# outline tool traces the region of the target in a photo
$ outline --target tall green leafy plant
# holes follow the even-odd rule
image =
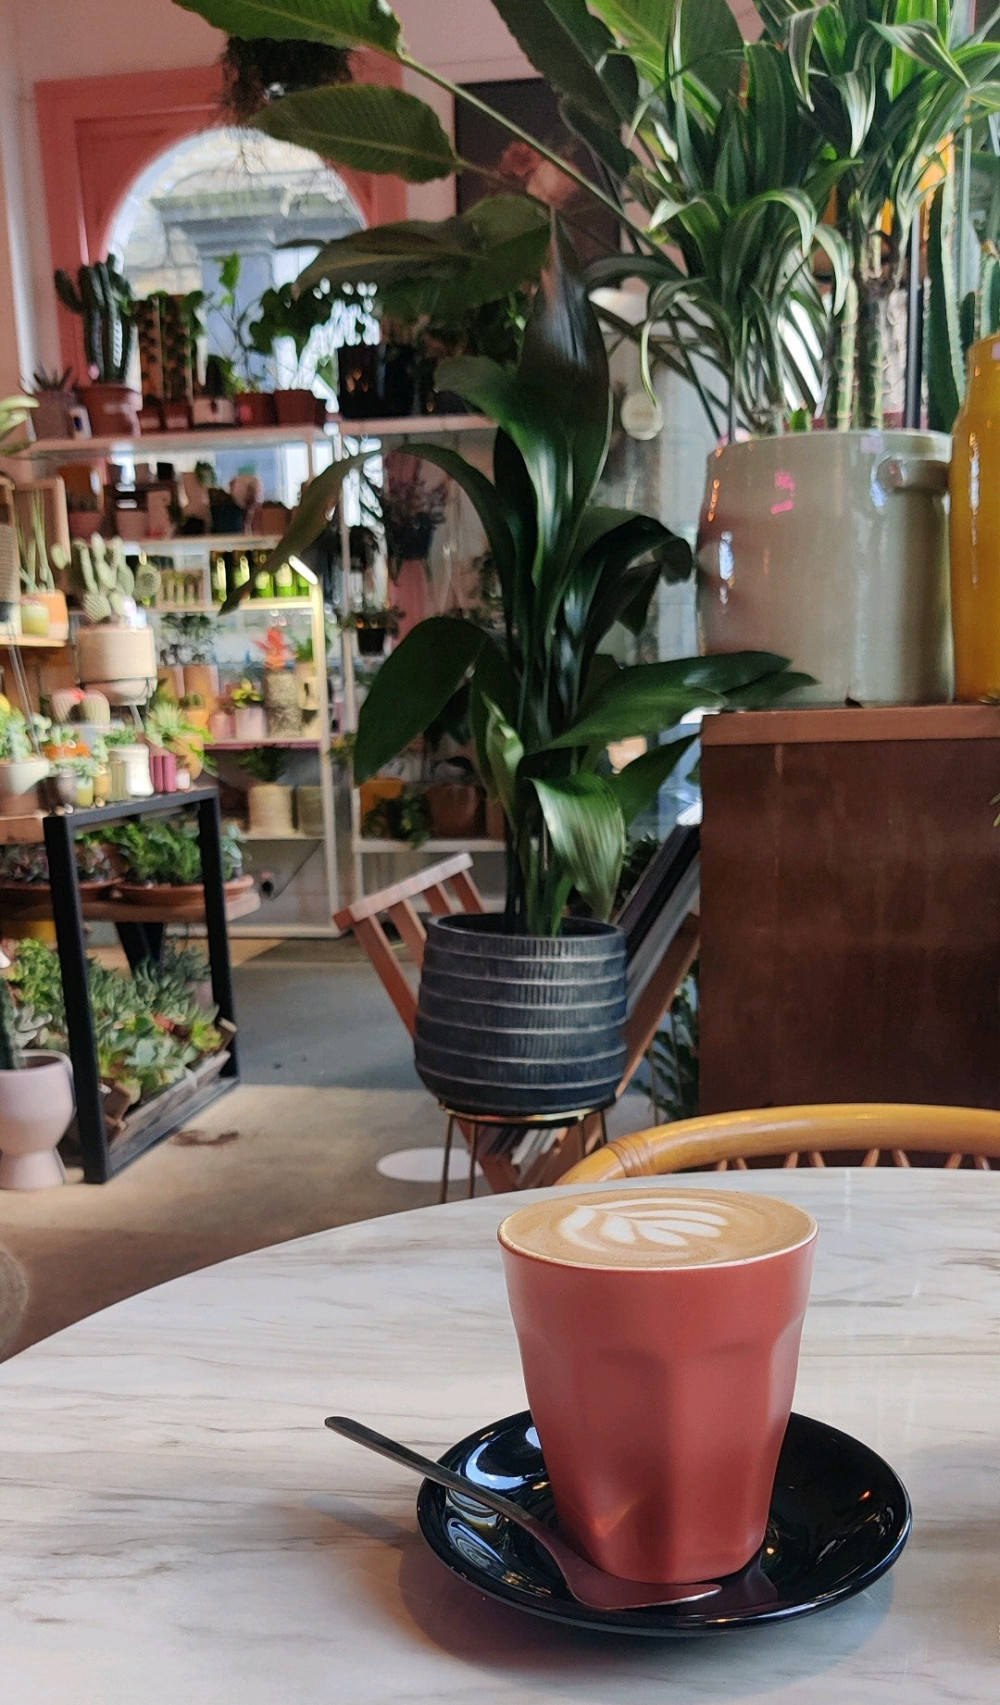
[[[987,39],[1000,10],[971,35],[967,33],[967,8],[948,0],[828,0],[819,6],[807,0],[754,0],[768,39],[785,49],[802,110],[824,150],[843,168],[837,195],[837,224],[850,251],[853,286],[835,320],[827,416],[837,426],[882,424],[884,388],[883,302],[900,283],[915,217],[939,180],[949,139],[974,115],[1000,108],[1000,44]]]
[[[503,631],[498,639],[460,616],[433,617],[418,624],[384,662],[361,709],[354,758],[356,780],[363,782],[433,724],[464,681],[470,682],[470,712],[482,775],[506,814],[508,829],[507,923],[510,928],[555,935],[572,892],[599,919],[611,911],[630,823],[652,798],[691,739],[654,746],[614,775],[607,758],[608,743],[635,736],[657,737],[697,708],[770,701],[803,681],[771,654],[735,654],[621,668],[602,648],[615,623],[640,632],[659,578],[682,578],[691,570],[690,548],[656,519],[603,504],[594,497],[610,444],[610,386],[605,341],[583,285],[554,241],[515,372],[480,357],[446,362],[440,380],[497,424],[492,478],[440,442],[410,442],[407,449],[449,473],[471,499],[486,533],[501,588]],[[269,566],[275,566],[316,536],[344,481],[345,463],[320,474]]]
[[[837,171],[799,109],[786,53],[775,44],[745,48],[726,0],[537,0],[492,0],[531,62],[559,94],[564,119],[589,149],[590,170],[579,169],[409,52],[397,17],[382,0],[211,0],[177,0],[229,32],[252,38],[280,28],[290,38],[375,50],[483,113],[560,169],[586,199],[613,216],[610,252],[593,270],[593,284],[637,277],[650,288],[650,314],[641,335],[645,358],[664,362],[694,381],[716,431],[738,422],[771,428],[788,408],[817,404],[830,307],[812,278],[811,257],[818,245],[830,252],[840,289],[847,279],[842,239],[821,222]],[[326,246],[301,283],[375,281],[384,294],[405,293],[408,310],[434,312],[433,303],[493,301],[538,272],[544,244],[545,210],[529,198],[507,194],[491,197],[470,214],[442,222],[406,221]],[[432,108],[406,89],[357,84],[307,92],[270,105],[256,122],[270,134],[308,147],[342,164],[419,183],[466,170]]]

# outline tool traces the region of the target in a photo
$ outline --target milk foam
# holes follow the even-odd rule
[[[671,1268],[707,1266],[757,1259],[802,1245],[815,1233],[815,1223],[807,1213],[778,1199],[745,1192],[621,1188],[569,1197],[554,1197],[519,1208],[502,1223],[499,1234],[503,1244],[526,1255],[575,1266]]]

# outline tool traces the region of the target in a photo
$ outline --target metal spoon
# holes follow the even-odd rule
[[[348,1417],[330,1416],[324,1424],[338,1434],[490,1510],[524,1529],[555,1561],[573,1598],[595,1610],[621,1610],[694,1601],[719,1593],[720,1583],[702,1582],[687,1584],[646,1583],[628,1580],[607,1573],[585,1559],[542,1522],[505,1497],[428,1458]]]

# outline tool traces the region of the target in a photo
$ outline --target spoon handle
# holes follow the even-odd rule
[[[477,1484],[473,1485],[463,1476],[349,1417],[333,1416],[326,1418],[325,1425],[334,1432],[469,1499],[473,1500],[524,1527],[532,1520],[523,1509],[503,1496]]]

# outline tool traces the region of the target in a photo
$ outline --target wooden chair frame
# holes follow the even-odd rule
[[[861,1166],[874,1167],[886,1152],[897,1167],[910,1167],[909,1153],[942,1155],[946,1168],[957,1168],[967,1156],[977,1170],[991,1170],[991,1162],[1000,1162],[1000,1110],[919,1104],[848,1103],[745,1110],[716,1114],[657,1127],[618,1139],[573,1167],[560,1182],[583,1183],[700,1170],[747,1169],[747,1160],[781,1156],[784,1168],[795,1168],[804,1155],[809,1166],[826,1167],[828,1155],[862,1154]]]

